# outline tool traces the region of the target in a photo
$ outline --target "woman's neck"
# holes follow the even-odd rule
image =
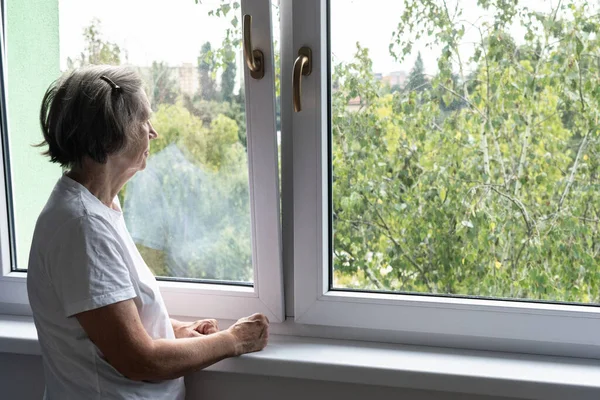
[[[133,173],[128,173],[129,171],[116,167],[114,162],[109,161],[105,164],[100,164],[88,159],[84,159],[81,166],[76,166],[66,173],[67,176],[84,186],[91,193],[107,206],[113,209],[113,200],[121,189],[133,175]]]

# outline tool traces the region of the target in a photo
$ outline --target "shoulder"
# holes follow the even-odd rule
[[[68,245],[74,245],[78,243],[92,243],[100,241],[115,241],[118,237],[116,230],[108,220],[101,215],[90,213],[86,213],[80,216],[75,217],[65,222],[56,232],[54,237]]]
[[[31,247],[34,248],[42,255],[51,253],[65,247],[72,249],[80,246],[84,246],[93,249],[97,243],[106,242],[112,242],[120,248],[117,232],[110,222],[106,218],[101,215],[89,212],[83,208],[83,212],[62,212],[57,210],[55,214],[45,219],[41,218],[38,222]]]
[[[58,233],[77,223],[79,219],[88,214],[82,200],[80,193],[67,188],[59,181],[53,190],[45,206],[37,219],[34,231],[32,245],[34,249],[39,248],[41,251],[48,243],[53,241]]]
[[[34,233],[34,245],[51,242],[58,237],[69,236],[76,231],[86,233],[115,233],[108,210],[91,200],[82,189],[74,184],[69,185],[64,178],[58,182],[37,221]]]

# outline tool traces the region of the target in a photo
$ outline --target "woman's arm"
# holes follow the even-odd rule
[[[133,300],[128,300],[92,310],[75,315],[79,322],[92,341],[100,350],[108,362],[128,379],[143,381],[156,381],[176,378],[211,365],[225,358],[261,350],[266,346],[268,337],[268,319],[263,315],[257,314],[241,319],[228,329],[210,335],[179,339],[152,339],[145,330],[141,322]]]

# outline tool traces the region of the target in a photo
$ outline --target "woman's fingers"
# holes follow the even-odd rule
[[[218,324],[216,320],[212,319],[208,319],[204,320],[198,320],[193,322],[187,323],[183,323],[174,329],[176,338],[187,337],[196,337],[200,336],[207,335],[219,332]]]
[[[194,329],[201,334],[206,335],[207,335],[219,332],[218,323],[215,319],[205,319],[207,320],[202,320],[196,321],[196,326]]]

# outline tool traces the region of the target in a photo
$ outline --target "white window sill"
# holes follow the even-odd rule
[[[600,361],[596,360],[560,357],[524,355],[360,342],[273,335],[267,348],[261,352],[225,360],[209,368],[213,371],[353,383],[476,394],[547,400],[556,399],[600,399]],[[0,316],[0,352],[40,355],[35,327],[30,317]]]

